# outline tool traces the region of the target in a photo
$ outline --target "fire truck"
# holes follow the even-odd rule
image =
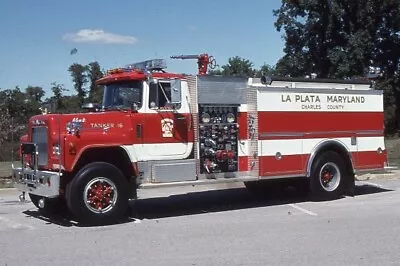
[[[102,223],[115,221],[126,216],[130,199],[136,199],[138,189],[174,186],[241,182],[253,193],[262,193],[267,181],[274,180],[293,182],[302,181],[307,192],[311,197],[330,200],[346,194],[352,194],[355,186],[355,176],[364,172],[383,171],[388,164],[384,140],[383,93],[372,87],[369,81],[353,80],[329,80],[314,78],[290,78],[268,77],[255,78],[213,75],[207,74],[208,67],[215,68],[215,59],[207,54],[187,56],[173,56],[175,60],[197,58],[199,72],[192,75],[170,73],[166,71],[166,59],[153,59],[110,70],[97,83],[105,87],[101,105],[85,104],[83,113],[65,114],[50,113],[33,116],[28,121],[27,134],[20,138],[21,165],[12,169],[15,187],[22,192],[20,199],[25,200],[25,193],[29,194],[32,203],[42,211],[53,212],[65,207],[79,222]]]

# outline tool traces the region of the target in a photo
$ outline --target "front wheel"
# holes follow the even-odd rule
[[[91,163],[80,170],[67,187],[67,203],[70,210],[76,217],[79,222],[101,224],[112,222],[122,218],[126,213],[128,207],[129,197],[128,181],[119,169],[112,165],[107,163],[100,162],[98,163]]]
[[[313,197],[320,199],[332,199],[340,197],[344,193],[344,189],[345,181],[347,177],[347,173],[344,160],[339,154],[335,152],[329,151],[321,154],[317,160],[313,165],[311,174],[310,187],[311,193]]]

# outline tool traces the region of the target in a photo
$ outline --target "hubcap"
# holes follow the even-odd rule
[[[118,193],[115,184],[110,179],[102,177],[97,177],[90,181],[86,186],[84,190],[84,200],[87,208],[95,213],[104,213],[110,211],[115,206],[117,199]]]
[[[323,189],[330,192],[335,190],[339,186],[341,178],[341,174],[339,168],[336,164],[330,162],[323,165],[320,172],[320,176],[319,180],[321,185]]]

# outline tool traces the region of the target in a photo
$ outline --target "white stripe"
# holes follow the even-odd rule
[[[359,94],[356,92],[348,94],[311,93],[293,92],[283,91],[279,92],[275,91],[270,91],[266,90],[258,90],[258,111],[304,111],[327,112],[344,112],[348,111],[363,112],[383,112],[383,95]],[[363,99],[363,102],[358,103],[354,102],[345,102],[349,99],[353,99],[359,99],[357,100]]]
[[[314,139],[306,139],[274,140],[263,140],[259,142],[259,152],[260,156],[275,156],[278,151],[283,155],[310,154],[317,145],[330,139],[324,138],[316,138]],[[351,152],[377,151],[379,147],[384,149],[385,145],[384,140],[384,136],[380,137],[361,137],[357,138],[357,145],[351,145],[351,138],[335,138],[333,139],[339,141]]]
[[[138,144],[121,146],[128,152],[132,162],[147,160],[158,160],[179,159],[183,159],[188,157],[191,151],[193,143],[160,143],[156,144]],[[278,152],[282,155],[290,155],[309,154],[320,144],[331,139],[325,138],[316,138],[312,139],[284,139],[264,140],[258,141],[258,152],[259,156],[275,156]],[[351,145],[351,138],[332,138],[337,141],[338,141],[351,152],[377,151],[380,148],[385,149],[384,137],[357,137],[357,145]],[[240,140],[238,143],[238,156],[251,156],[249,153],[249,140]]]
[[[159,160],[182,159],[186,158],[190,155],[193,145],[192,141],[191,143],[165,143],[143,144],[126,145],[120,146],[125,149],[129,155],[132,162],[140,161],[153,160]]]
[[[308,210],[305,209],[294,204],[290,204],[288,205],[300,211],[313,216],[317,216],[317,214]]]

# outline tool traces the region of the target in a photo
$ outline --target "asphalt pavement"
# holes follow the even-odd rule
[[[299,196],[292,191],[284,191],[263,199],[255,198],[240,185],[228,185],[170,188],[140,191],[140,200],[132,202],[132,216],[123,223],[106,226],[84,227],[76,224],[63,216],[47,217],[41,216],[30,202],[19,202],[17,193],[14,189],[0,190],[0,265],[195,265],[376,265],[400,265],[400,207],[400,180],[392,180],[372,180],[357,182],[356,196],[342,198],[334,201],[312,202]]]

